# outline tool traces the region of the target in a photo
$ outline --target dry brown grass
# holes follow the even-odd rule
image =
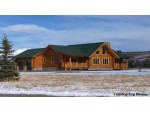
[[[108,90],[113,89],[116,91],[123,92],[128,92],[132,91],[141,92],[147,92],[149,93],[148,89],[150,88],[150,76],[142,76],[116,75],[101,75],[103,76],[97,75],[61,75],[57,74],[59,75],[21,75],[21,79],[18,81],[4,82],[0,82],[8,89],[10,89],[15,86],[17,88],[26,89],[30,89],[34,87],[54,87],[54,88],[63,86],[65,88],[58,91],[67,90],[69,88],[73,90],[79,90],[84,89],[92,91],[98,91],[102,89]]]

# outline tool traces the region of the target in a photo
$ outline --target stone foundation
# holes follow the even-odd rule
[[[40,68],[32,68],[32,71],[42,71],[44,69]]]

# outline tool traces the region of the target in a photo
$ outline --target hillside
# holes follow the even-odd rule
[[[132,57],[137,59],[146,58],[150,58],[150,51],[143,51],[139,52],[122,52],[125,54]]]
[[[129,61],[129,67],[138,67],[140,65],[144,67],[150,67],[150,51],[142,51],[138,52],[123,52],[123,54],[124,54],[131,57]]]

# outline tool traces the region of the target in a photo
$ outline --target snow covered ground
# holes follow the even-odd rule
[[[150,75],[150,69],[141,69],[141,71],[140,73],[138,69],[133,69],[131,70],[120,70],[106,71],[60,71],[46,72],[20,72],[21,75],[58,75],[56,74],[63,75],[71,75],[69,74],[74,75],[89,75],[93,74],[100,75]]]
[[[0,94],[14,94],[21,95],[19,94],[32,95],[36,95],[57,96],[108,96],[146,96],[150,96],[150,69],[142,69],[142,72],[138,72],[138,68],[136,71],[136,69],[134,70],[110,71],[73,71],[41,72],[20,72],[22,78],[18,81],[2,82],[0,82]]]

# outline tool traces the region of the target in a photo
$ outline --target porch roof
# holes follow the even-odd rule
[[[132,57],[127,55],[126,55],[122,52],[117,52],[115,51],[118,56],[123,59],[130,59]]]

